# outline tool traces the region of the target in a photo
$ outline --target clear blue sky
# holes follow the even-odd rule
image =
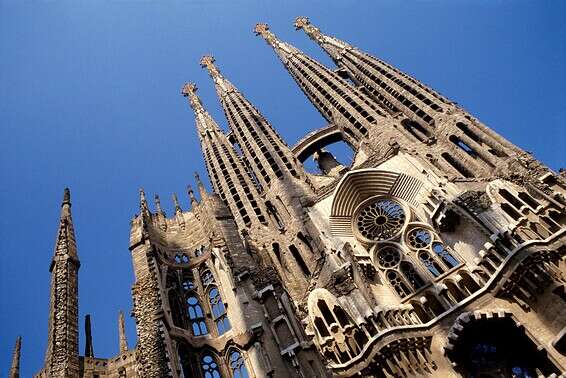
[[[120,308],[130,313],[133,276],[128,249],[129,220],[138,209],[137,189],[142,185],[150,196],[159,193],[167,213],[172,214],[171,192],[178,192],[184,209],[189,203],[184,190],[196,170],[205,175],[192,115],[179,91],[185,81],[196,81],[204,103],[221,124],[225,124],[211,81],[197,62],[203,53],[213,53],[223,73],[247,95],[291,144],[308,131],[325,125],[323,120],[305,98],[265,42],[251,33],[256,21],[268,22],[276,34],[327,64],[331,63],[303,33],[294,31],[292,24],[296,15],[306,15],[322,29],[384,59],[457,101],[481,120],[555,169],[565,164],[566,72],[566,1],[327,1],[200,1],[0,1],[0,171],[1,175],[0,222],[0,377],[7,372],[16,335],[23,335],[22,376],[29,377],[41,367],[47,338],[49,271],[63,187],[70,186],[80,259],[80,318],[92,313],[95,355],[107,358],[118,351],[117,315]],[[126,318],[130,345],[135,343],[134,321]],[[85,349],[81,333],[81,353]]]

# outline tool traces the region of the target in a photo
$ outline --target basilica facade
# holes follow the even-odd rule
[[[275,35],[266,24],[256,24],[255,34],[265,40],[309,101],[329,124],[308,133],[291,148],[276,131],[291,125],[273,125],[220,70],[213,56],[204,56],[199,64],[209,72],[230,129],[227,133],[207,111],[192,82],[181,89],[195,118],[196,128],[212,189],[209,193],[197,175],[197,189],[188,188],[191,210],[182,209],[174,196],[175,213],[166,217],[156,196],[152,207],[141,189],[139,212],[131,221],[129,246],[134,269],[132,314],[136,324],[138,344],[128,346],[123,329],[124,317],[119,318],[120,353],[112,358],[94,357],[88,319],[84,355],[79,354],[78,284],[79,256],[74,236],[69,190],[65,191],[56,246],[50,269],[52,276],[48,344],[44,366],[35,377],[202,377],[206,378],[313,377],[558,377],[566,368],[566,174],[554,172],[492,130],[448,98],[391,65],[318,29],[305,17],[298,17],[294,25],[323,49],[337,66],[330,69]],[[340,141],[355,152],[351,165],[339,161],[325,147]],[[17,341],[10,378],[18,377],[21,340]],[[309,174],[302,164],[312,157],[319,171]]]

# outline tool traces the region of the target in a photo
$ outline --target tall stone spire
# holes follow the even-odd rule
[[[119,314],[118,326],[119,330],[119,349],[120,353],[123,353],[128,351],[128,347],[125,329],[125,322],[124,315],[122,311],[120,311]]]
[[[233,136],[236,142],[240,147],[244,158],[253,174],[253,179],[259,183],[262,188],[269,188],[274,181],[287,177],[306,178],[302,165],[298,162],[288,146],[254,105],[246,99],[242,93],[229,81],[223,76],[215,64],[215,59],[211,56],[203,56],[200,62],[202,67],[206,68],[215,84],[216,90]]]
[[[16,340],[16,341],[13,354],[11,367],[8,376],[8,378],[19,378],[20,374],[20,370],[21,348],[21,343],[22,339],[19,335]]]
[[[67,187],[64,192],[57,238],[55,245],[54,255],[50,267],[51,277],[50,314],[48,330],[48,338],[45,367],[50,377],[66,377],[79,375],[78,312],[78,271],[80,266],[79,262],[71,213],[70,191]]]
[[[86,314],[88,315],[85,315],[85,349],[84,356],[87,357],[94,357],[93,343],[92,338],[91,319],[90,314]]]
[[[210,115],[204,108],[200,99],[196,94],[197,87],[191,83],[183,87],[182,94],[187,97],[196,117],[196,127],[209,176],[215,193],[217,193],[231,211],[239,227],[249,227],[253,224],[266,224],[265,211],[264,206],[258,201],[259,193],[246,168],[240,159],[231,143]]]
[[[387,117],[387,113],[359,89],[351,86],[335,72],[308,56],[298,49],[287,43],[280,41],[269,29],[268,25],[260,23],[255,26],[255,34],[263,37],[274,50],[288,71],[308,98],[327,121],[336,125],[341,129],[345,140],[354,145],[367,136],[370,129],[375,128],[379,121],[379,128],[386,127],[384,121]]]
[[[461,167],[459,171],[468,170],[474,171],[476,175],[485,175],[491,171],[499,158],[517,151],[518,148],[472,117],[454,103],[422,83],[389,64],[334,37],[324,34],[305,17],[297,17],[294,25],[297,30],[301,29],[327,53],[346,76],[369,94],[376,103],[388,109],[390,113],[402,113],[407,119],[402,122],[403,127],[417,140],[429,145],[434,139],[441,143],[439,155],[444,157],[447,153]]]
[[[294,25],[297,30],[301,29],[327,53],[340,68],[344,69],[348,77],[355,82],[365,87],[374,99],[381,105],[386,107],[390,112],[395,113],[400,111],[426,128],[434,126],[434,118],[437,113],[443,111],[443,105],[449,105],[450,101],[417,81],[386,63],[334,37],[323,34],[320,29],[313,25],[307,17],[297,17]]]

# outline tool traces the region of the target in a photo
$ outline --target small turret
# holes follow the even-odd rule
[[[156,212],[156,220],[159,227],[162,231],[166,231],[167,229],[166,213],[162,210],[159,195],[155,194],[154,199],[155,206]]]
[[[154,199],[155,209],[156,207],[156,213],[159,214],[165,215],[164,211],[162,210],[160,200],[159,195],[155,194]]]
[[[201,201],[205,199],[206,198],[208,193],[207,192],[205,187],[202,181],[198,172],[194,172],[195,181],[196,181],[199,194]]]
[[[148,216],[151,214],[149,210],[145,194],[143,187],[139,189],[140,199],[140,211],[141,215]]]
[[[119,332],[119,349],[120,353],[123,353],[128,351],[128,347],[125,329],[125,322],[124,315],[122,311],[120,311],[119,314],[118,324]]]
[[[195,204],[198,204],[198,202],[195,196],[193,188],[192,189],[191,185],[187,185],[187,192],[190,199],[191,205],[193,208]]]
[[[175,214],[182,213],[182,210],[179,204],[179,202],[176,193],[174,193],[173,192],[172,197],[174,203],[175,213],[177,213]]]

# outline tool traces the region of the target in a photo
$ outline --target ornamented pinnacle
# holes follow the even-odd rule
[[[148,214],[150,213],[149,210],[145,194],[143,187],[139,189],[140,199],[140,210],[142,214]]]
[[[268,25],[264,23],[257,23],[254,29],[256,36],[261,36],[266,40],[269,45],[271,45],[279,57],[286,66],[289,58],[295,54],[301,53],[300,51],[291,45],[287,43],[280,41],[270,30]]]
[[[304,16],[299,16],[297,17],[296,18],[294,24],[295,29],[298,30],[305,27],[306,25],[310,25],[310,21],[308,17]]]
[[[182,210],[179,204],[179,202],[176,193],[173,193],[172,197],[173,199],[175,210],[176,213],[178,213],[182,212]]]
[[[197,202],[196,198],[194,194],[193,187],[192,189],[191,185],[188,185],[187,188],[187,192],[191,201],[191,203],[193,203]]]
[[[215,58],[211,55],[205,55],[201,57],[200,63],[201,67],[206,68],[209,72],[210,76],[214,78],[221,75],[214,63],[215,62]]]
[[[183,96],[187,97],[188,96],[192,93],[194,93],[197,89],[196,85],[193,83],[185,83],[183,87],[181,92]]]
[[[201,180],[200,176],[198,172],[194,172],[195,182],[196,180],[197,184],[198,187],[203,186],[203,184]]]
[[[204,55],[200,61],[201,67],[208,69],[209,74],[214,81],[216,85],[216,89],[218,94],[220,98],[226,93],[230,91],[235,90],[234,86],[224,77],[214,63],[216,62],[215,58],[211,55]]]
[[[323,36],[320,29],[311,24],[309,18],[304,16],[300,16],[295,19],[294,26],[296,30],[303,29],[308,36],[312,39],[317,42],[323,42]]]
[[[189,97],[189,102],[191,107],[194,111],[196,120],[196,126],[202,143],[202,137],[207,129],[212,130],[218,133],[222,133],[219,127],[209,114],[206,111],[200,99],[196,94],[197,88],[194,83],[188,83],[183,86],[182,93],[184,97]]]
[[[264,23],[257,23],[254,28],[254,32],[256,36],[260,36],[266,40],[270,45],[274,46],[277,41],[277,39],[275,35],[271,32],[268,24]]]
[[[207,197],[207,192],[205,187],[198,173],[198,172],[195,171],[194,175],[195,177],[195,181],[197,182],[197,186],[199,191],[201,201],[204,202]]]
[[[71,211],[70,209],[71,205],[70,196],[70,192],[69,188],[65,188],[64,191],[64,195],[63,200],[61,206],[61,214],[60,218],[61,220],[66,219],[70,219],[71,215]]]
[[[126,352],[128,351],[128,347],[125,329],[125,322],[124,315],[122,311],[120,311],[119,314],[119,347],[120,353]]]
[[[160,214],[164,214],[163,210],[162,210],[159,196],[156,194],[155,193],[154,200],[155,205],[156,209],[156,212]]]
[[[189,102],[191,107],[196,113],[203,112],[205,111],[200,99],[196,94],[197,89],[198,89],[194,83],[186,83],[183,87],[182,89],[182,93],[184,97],[189,97]]]
[[[64,196],[63,200],[62,205],[64,205],[66,204],[70,206],[71,205],[70,198],[70,192],[69,188],[65,188],[64,191]]]

